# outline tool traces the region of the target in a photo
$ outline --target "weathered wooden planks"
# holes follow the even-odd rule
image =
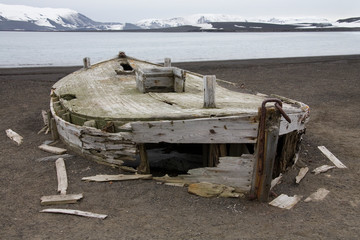
[[[251,180],[252,176],[254,156],[250,154],[245,154],[240,157],[220,157],[218,167],[212,167],[198,168],[189,170],[187,175],[180,175],[177,177],[172,178],[170,177],[154,178],[155,180],[168,183],[185,184],[197,183],[206,182],[215,184],[219,184],[235,188],[237,192],[249,192],[251,184]]]
[[[131,123],[133,137],[133,141],[140,143],[156,143],[160,142],[177,143],[255,143],[257,138],[257,133],[258,123],[256,117],[246,116],[234,116],[236,117],[211,118],[195,119],[191,120],[175,121],[138,122]]]

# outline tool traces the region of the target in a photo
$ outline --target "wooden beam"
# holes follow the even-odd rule
[[[225,117],[203,118],[184,120],[176,120],[172,121],[168,120],[160,121],[138,122],[131,122],[133,141],[139,143],[157,143],[161,142],[176,143],[234,143],[256,143],[258,127],[258,122],[257,117],[251,116],[235,116],[233,117]]]
[[[147,154],[145,146],[145,144],[140,144],[138,145],[139,149],[140,161],[141,161],[139,166],[137,168],[138,172],[142,174],[149,174],[150,172],[150,168]]]
[[[216,76],[214,75],[206,75],[208,76],[204,76],[203,81],[204,79],[204,108],[216,108],[215,97],[216,80]]]
[[[73,215],[81,216],[86,217],[95,218],[104,219],[108,216],[103,214],[98,214],[90,212],[82,211],[78,210],[66,209],[45,209],[40,211],[42,213],[57,213]]]
[[[57,172],[58,188],[58,192],[60,192],[60,194],[65,195],[68,187],[67,175],[65,165],[64,159],[62,158],[58,158],[55,163]]]

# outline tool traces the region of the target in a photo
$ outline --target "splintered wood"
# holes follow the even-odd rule
[[[253,169],[253,155],[249,154],[244,154],[240,157],[220,157],[218,167],[209,167],[193,169],[189,170],[187,175],[180,175],[176,177],[172,177],[166,176],[153,178],[157,181],[164,182],[164,183],[179,186],[189,186],[188,192],[201,196],[208,197],[220,196],[221,197],[238,197],[243,195],[241,194],[248,191],[249,193]]]
[[[19,134],[14,131],[10,129],[8,129],[5,131],[8,137],[12,140],[18,144],[18,146],[22,144],[23,140],[23,137],[19,135]]]
[[[83,177],[82,180],[85,181],[103,182],[112,181],[123,181],[129,180],[148,179],[152,179],[152,175],[151,174],[141,175],[143,174],[129,175],[120,174],[118,175],[99,175],[87,177]]]
[[[312,171],[315,175],[326,172],[331,169],[335,168],[335,166],[323,165],[319,167],[318,167]]]
[[[299,184],[300,182],[305,176],[309,169],[308,167],[304,167],[306,168],[301,168],[298,175],[296,177],[296,183]]]
[[[103,214],[98,214],[90,212],[82,211],[78,210],[66,209],[45,209],[39,212],[44,213],[57,213],[73,215],[81,216],[86,217],[95,218],[104,219],[108,216]]]
[[[302,196],[295,195],[292,197],[289,196],[285,194],[282,194],[276,198],[269,203],[269,205],[270,205],[281,208],[286,209],[290,209],[294,206],[301,200]]]
[[[202,197],[228,197],[237,198],[241,196],[243,196],[244,195],[236,192],[235,193],[235,188],[230,187],[220,184],[216,184],[204,182],[200,182],[202,183],[196,183],[190,184],[188,188],[188,192]]]
[[[313,193],[308,197],[304,200],[304,202],[317,201],[321,201],[327,196],[330,191],[326,190],[328,189],[323,188],[319,188],[316,192]]]
[[[338,168],[348,168],[336,157],[324,146],[318,146],[318,148],[332,163]]]

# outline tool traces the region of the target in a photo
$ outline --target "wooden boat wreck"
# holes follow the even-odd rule
[[[200,153],[202,167],[189,170],[189,174],[180,176],[188,182],[214,182],[234,187],[239,191],[249,193],[252,197],[266,201],[269,194],[271,180],[285,170],[292,163],[299,150],[299,143],[309,116],[309,108],[306,104],[283,97],[271,98],[262,94],[253,94],[230,90],[217,84],[216,76],[205,76],[171,66],[171,62],[167,58],[163,66],[129,57],[122,52],[116,58],[89,66],[89,59],[85,58],[83,68],[59,80],[52,88],[50,106],[51,115],[50,126],[54,137],[58,136],[75,152],[100,163],[122,167],[124,163],[141,159],[137,169],[139,173],[150,173],[149,164],[152,160],[147,154],[150,149],[166,145],[175,149],[179,147]]]

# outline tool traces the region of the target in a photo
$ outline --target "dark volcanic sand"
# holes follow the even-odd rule
[[[0,69],[0,97],[1,101],[0,136],[1,151],[0,158],[1,201],[0,214],[0,239],[360,239],[360,233],[360,106],[360,56],[325,57],[236,61],[181,63],[173,64],[179,67],[203,74],[215,74],[218,78],[230,81],[262,93],[283,95],[306,103],[311,107],[311,117],[302,146],[301,163],[306,164],[311,170],[324,164],[331,164],[316,147],[323,144],[349,168],[347,169],[334,169],[324,174],[316,175],[308,173],[299,185],[295,185],[294,178],[298,171],[294,168],[289,170],[282,183],[275,188],[276,194],[301,195],[305,198],[319,188],[327,188],[330,192],[323,202],[298,203],[292,210],[283,210],[255,201],[251,202],[245,199],[229,199],[219,198],[207,199],[188,194],[185,188],[158,185],[153,181],[135,181],[107,183],[88,183],[80,181],[82,177],[98,174],[118,174],[118,170],[94,163],[79,157],[66,160],[69,183],[68,193],[84,193],[84,198],[79,204],[54,206],[60,208],[70,208],[104,214],[108,214],[108,219],[102,220],[65,215],[39,213],[44,207],[40,206],[40,196],[56,194],[57,182],[54,162],[34,162],[37,158],[52,155],[41,151],[37,147],[44,141],[50,139],[50,135],[36,134],[43,126],[40,115],[41,109],[48,109],[50,88],[57,80],[78,68],[75,67],[48,68]],[[6,137],[5,132],[9,127],[24,137],[24,143],[19,147]],[[227,85],[236,90],[235,86]],[[57,146],[63,146],[60,142]]]

